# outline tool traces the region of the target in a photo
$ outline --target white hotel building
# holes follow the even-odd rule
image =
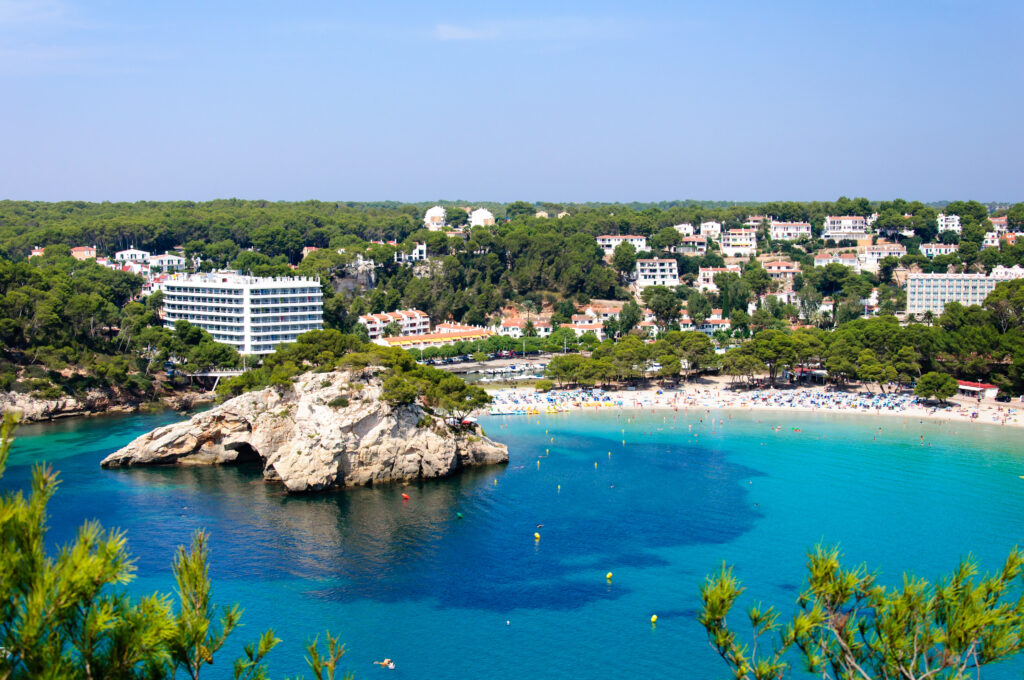
[[[923,314],[929,311],[935,314],[943,313],[945,304],[955,301],[967,306],[980,305],[999,282],[1020,278],[1024,278],[1024,270],[1019,265],[1011,268],[1000,266],[993,269],[990,275],[961,273],[943,274],[929,274],[917,273],[909,275],[907,281],[907,314]]]
[[[657,285],[672,287],[678,286],[679,282],[677,261],[673,259],[649,258],[651,259],[637,259],[635,272],[636,276],[636,285],[641,291],[648,286]]]
[[[637,252],[648,251],[647,239],[643,236],[633,235],[602,235],[596,237],[597,242],[606,255],[612,255],[616,247],[624,242],[632,244]]]
[[[269,354],[281,343],[292,342],[304,332],[323,329],[322,290],[318,279],[307,277],[250,277],[231,272],[170,276],[161,286],[164,296],[162,315],[165,326],[172,327],[177,320],[184,320],[209,332],[216,341],[233,346],[242,354]]]

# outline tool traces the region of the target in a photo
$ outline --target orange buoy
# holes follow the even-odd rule
[[[407,501],[408,500],[410,499],[409,495],[405,493],[402,493],[401,495],[402,499]]]

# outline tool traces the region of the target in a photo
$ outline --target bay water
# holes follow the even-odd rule
[[[993,571],[1024,533],[1024,432],[1006,427],[929,422],[910,418],[771,412],[645,411],[486,417],[480,422],[489,436],[510,446],[509,465],[475,469],[450,479],[290,497],[251,467],[100,469],[98,461],[139,434],[182,417],[170,412],[82,419],[20,427],[1,489],[27,489],[33,463],[47,463],[60,472],[61,486],[49,509],[51,545],[67,543],[88,518],[125,531],[139,571],[132,592],[174,592],[170,566],[175,549],[200,528],[209,531],[215,599],[243,607],[242,625],[207,677],[230,678],[230,659],[269,626],[284,640],[269,658],[273,678],[305,672],[303,644],[328,629],[348,645],[343,665],[358,677],[425,678],[727,678],[729,671],[710,648],[696,619],[701,581],[724,562],[733,565],[747,589],[742,604],[760,600],[791,614],[804,583],[806,552],[819,542],[839,543],[850,566],[865,561],[893,585],[905,570],[930,579],[948,573],[968,554]],[[1023,657],[986,669],[986,678],[1020,678]],[[387,657],[397,664],[390,672],[371,664]]]

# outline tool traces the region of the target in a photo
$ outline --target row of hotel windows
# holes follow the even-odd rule
[[[169,283],[164,288],[169,292],[181,293],[210,294],[215,294],[235,296],[239,296],[243,295],[244,289],[240,288],[211,288],[191,286],[174,285],[173,283]],[[300,294],[309,294],[320,293],[323,291],[318,287],[288,287],[284,288],[262,289],[250,289],[251,295]]]
[[[189,304],[165,304],[164,309],[165,313],[191,311],[206,315],[219,313],[224,314],[233,314],[239,316],[243,314],[243,308],[233,306],[221,307],[197,306]],[[274,307],[267,307],[251,308],[251,315],[284,314],[307,312],[320,312],[322,308],[318,303],[308,305],[285,305]]]
[[[219,303],[242,306],[243,302],[242,296],[232,297],[219,297],[207,295],[181,294],[166,295],[166,302],[200,302],[206,304]],[[323,299],[320,294],[312,295],[304,293],[285,297],[260,297],[251,301],[255,304],[288,304],[305,300],[311,302]]]
[[[172,323],[177,320],[187,320],[207,329],[211,328],[240,329],[244,328],[244,324],[234,317],[210,316],[182,315],[165,317],[165,322]],[[280,322],[293,324],[302,321],[309,321],[322,322],[322,315],[309,315],[285,318],[280,316]],[[272,319],[264,319],[262,325],[253,325],[254,330],[266,326]]]

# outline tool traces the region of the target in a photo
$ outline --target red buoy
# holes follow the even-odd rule
[[[405,493],[402,493],[401,496],[403,500],[409,500],[409,495]]]

